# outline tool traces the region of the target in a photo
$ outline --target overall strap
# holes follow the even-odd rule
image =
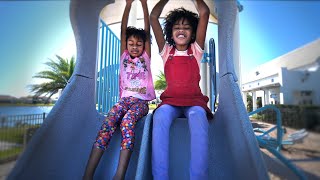
[[[191,46],[189,46],[187,52],[188,56],[189,54],[190,59],[193,59],[194,58],[192,48],[191,50]]]
[[[173,56],[175,52],[175,47],[173,46],[170,51],[169,54],[169,55],[168,59],[171,60],[172,60]]]
[[[173,60],[172,59],[175,53],[176,48],[174,47],[172,47],[169,53],[169,58],[168,56],[169,60]],[[187,50],[187,54],[189,55],[190,59],[193,59],[194,58],[192,48],[191,50],[191,46],[189,46]]]

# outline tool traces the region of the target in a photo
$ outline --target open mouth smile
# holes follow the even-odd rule
[[[177,38],[186,38],[186,35],[184,34],[179,34],[178,33]]]

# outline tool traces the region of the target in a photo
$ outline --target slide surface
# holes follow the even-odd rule
[[[38,180],[62,180],[81,179],[90,153],[93,142],[104,118],[96,112],[94,99],[95,99],[96,54],[97,34],[97,21],[103,1],[83,1],[71,0],[70,7],[71,22],[74,29],[77,46],[77,65],[72,78],[43,124],[34,135],[24,152],[19,158],[15,166],[9,175],[7,180],[23,180],[27,179]],[[219,15],[219,52],[220,62],[219,105],[213,120],[210,122],[209,139],[210,154],[209,167],[210,179],[268,179],[268,174],[245,108],[241,96],[240,90],[236,82],[236,78],[233,74],[232,39],[234,20],[234,14],[236,10],[235,1],[216,1]],[[151,148],[152,120],[150,114],[136,124],[136,142],[131,161],[128,168],[126,179],[151,180]],[[170,179],[188,179],[189,173],[190,141],[189,128],[186,119],[177,119],[173,124],[170,131]],[[115,171],[119,157],[120,139],[120,134],[118,130],[111,141],[110,148],[105,153],[97,169],[95,179],[110,179]]]

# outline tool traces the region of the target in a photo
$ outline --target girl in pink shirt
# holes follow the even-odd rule
[[[103,154],[106,149],[117,126],[119,124],[122,135],[121,148],[118,167],[113,180],[124,179],[134,145],[134,135],[135,125],[137,121],[147,114],[149,110],[147,101],[155,99],[155,95],[150,66],[151,49],[150,40],[150,30],[149,17],[147,5],[147,0],[140,0],[143,7],[145,28],[144,29],[138,29],[134,27],[127,27],[128,17],[133,0],[127,0],[122,19],[121,28],[121,42],[120,77],[120,100],[110,110],[98,133],[96,140],[94,143],[86,168],[83,178],[85,180],[93,179],[95,170]]]

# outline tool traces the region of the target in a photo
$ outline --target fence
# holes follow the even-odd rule
[[[120,40],[102,20],[100,20],[101,28],[100,27],[99,37],[100,35],[99,42],[98,72],[97,76],[96,95],[97,106],[98,112],[105,113],[118,101],[119,97],[119,69],[120,63],[119,65],[120,59]]]
[[[0,164],[8,161],[16,159],[23,150],[30,139],[34,133],[40,126],[43,122],[46,116],[46,112],[42,114],[17,115],[4,116],[0,116]]]

